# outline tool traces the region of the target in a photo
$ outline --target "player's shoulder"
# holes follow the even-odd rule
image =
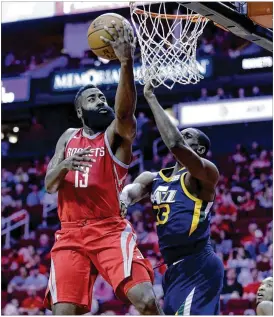
[[[258,315],[272,315],[273,313],[273,302],[269,301],[263,301],[259,303],[256,309]]]
[[[219,179],[219,171],[216,165],[211,161],[205,158],[203,158],[203,162],[205,167],[206,167],[208,175],[209,173],[210,175],[210,179],[211,179],[215,182],[217,183]]]
[[[66,146],[67,142],[69,141],[73,134],[74,134],[80,129],[72,128],[68,128],[60,137],[57,143],[57,148],[63,147]]]
[[[76,128],[68,128],[62,135],[60,138],[61,140],[61,137],[64,141],[68,141],[71,137],[74,134],[78,131],[80,130]]]

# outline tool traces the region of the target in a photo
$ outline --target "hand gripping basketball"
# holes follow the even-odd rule
[[[96,162],[96,160],[89,157],[87,156],[92,152],[90,151],[91,147],[88,147],[83,150],[78,152],[71,156],[65,159],[63,162],[64,165],[67,170],[83,172],[86,170],[86,167],[91,167],[91,164],[87,162]]]
[[[112,21],[112,25],[113,25],[116,31],[116,32],[111,31],[107,26],[104,27],[105,31],[109,33],[114,40],[112,41],[102,36],[100,37],[105,43],[109,43],[112,47],[117,57],[121,63],[133,59],[136,46],[136,38],[134,38],[130,24],[125,20],[123,20],[123,26],[121,27],[117,26],[115,21]]]

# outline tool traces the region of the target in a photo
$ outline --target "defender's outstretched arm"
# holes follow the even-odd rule
[[[173,124],[159,103],[153,91],[153,88],[151,84],[147,83],[144,88],[144,95],[153,113],[156,123],[158,129],[164,142],[169,149],[173,154],[178,162],[182,165],[186,167],[191,175],[197,179],[213,183],[214,185],[218,182],[219,175],[218,171],[215,165],[206,159],[202,158],[191,149],[184,140],[182,135],[178,129]]]

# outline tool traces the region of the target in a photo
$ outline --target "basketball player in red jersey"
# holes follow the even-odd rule
[[[68,129],[60,138],[57,144],[55,154],[48,167],[45,183],[47,191],[51,193],[58,191],[58,213],[61,223],[61,230],[56,232],[54,245],[51,254],[51,268],[49,282],[45,300],[46,308],[51,307],[54,315],[71,315],[87,313],[91,310],[92,291],[97,275],[101,274],[106,281],[112,286],[117,297],[124,301],[130,301],[142,315],[158,315],[163,314],[155,298],[152,286],[153,276],[153,271],[148,260],[144,258],[136,246],[136,236],[130,223],[120,216],[119,196],[122,190],[132,155],[132,145],[136,132],[136,120],[134,115],[136,103],[136,92],[133,73],[133,58],[136,41],[130,40],[130,30],[125,22],[123,28],[118,28],[115,24],[117,36],[106,28],[115,41],[103,40],[111,44],[121,64],[121,73],[115,100],[115,111],[109,106],[103,93],[97,88],[91,85],[81,88],[75,98],[75,104],[77,115],[83,123],[83,129]]]

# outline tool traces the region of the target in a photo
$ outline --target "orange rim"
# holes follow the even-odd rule
[[[202,21],[211,20],[205,17],[201,17],[201,15],[192,15],[194,14],[188,15],[179,15],[167,14],[163,14],[152,12],[148,12],[141,9],[135,8],[134,11],[136,14],[143,15],[148,14],[152,17],[154,18],[158,18],[170,20],[180,19],[183,20],[191,20],[191,22],[196,23],[198,20],[199,19]],[[223,26],[213,21],[214,25],[224,30],[225,31],[230,31],[227,29]]]
[[[148,14],[154,18],[168,19],[171,20],[179,19],[184,20],[193,20],[193,22],[195,22],[202,16],[198,15],[181,15],[165,14],[161,14],[153,12],[148,12],[137,8],[133,10],[138,14],[143,15]],[[207,19],[206,17],[202,17],[202,21],[208,20]]]

